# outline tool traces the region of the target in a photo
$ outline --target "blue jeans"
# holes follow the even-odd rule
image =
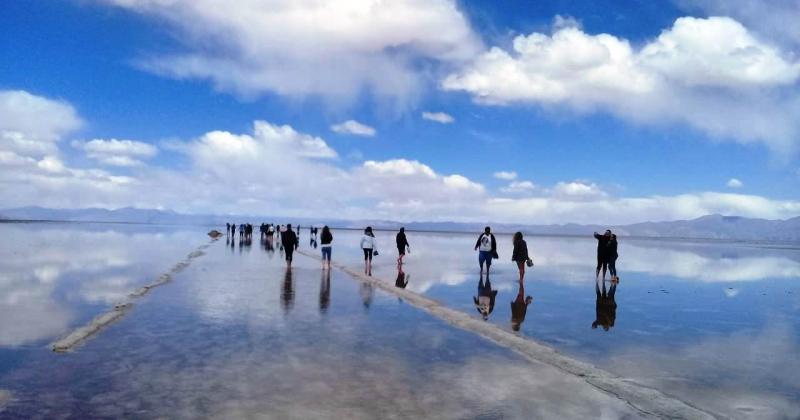
[[[331,260],[332,247],[330,246],[323,246],[322,248],[321,246],[322,258],[324,262],[326,260],[329,261]]]
[[[488,270],[491,264],[492,256],[492,255],[491,251],[479,251],[478,260],[479,258],[479,264],[482,268],[484,264],[485,261]]]

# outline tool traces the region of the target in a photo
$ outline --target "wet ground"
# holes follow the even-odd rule
[[[643,416],[626,403],[552,367],[522,359],[516,353],[448,325],[389,294],[357,282],[339,270],[323,275],[316,260],[298,255],[293,270],[286,271],[279,252],[268,253],[258,244],[215,242],[168,283],[137,300],[127,315],[66,355],[51,352],[50,343],[110,307],[129,292],[150,281],[208,240],[204,229],[160,228],[118,225],[18,224],[0,226],[7,240],[1,249],[0,288],[0,404],[2,417],[47,418],[77,417],[262,418],[638,418]]]

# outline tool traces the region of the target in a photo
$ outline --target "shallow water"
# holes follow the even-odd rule
[[[586,238],[527,237],[528,248],[537,265],[526,273],[524,288],[517,308],[524,307],[524,296],[533,297],[518,332],[609,371],[654,387],[725,416],[747,418],[800,418],[800,305],[800,251],[793,249],[763,247],[755,244],[621,239],[617,267],[620,280],[614,297],[615,311],[610,302],[611,281],[601,282],[600,316],[594,274],[596,242],[590,235]],[[478,296],[479,272],[476,252],[472,251],[477,235],[407,233],[412,252],[406,256],[403,273],[408,289],[423,293],[447,305],[479,316],[473,298]],[[490,276],[491,288],[497,291],[495,306],[487,321],[512,329],[512,304],[520,293],[517,268],[510,260],[511,236],[497,235],[500,258],[493,263]],[[398,282],[394,233],[377,232],[381,254],[374,259],[373,275],[391,282]],[[363,257],[358,249],[360,233],[340,232],[335,238],[334,257],[355,267],[361,267]]]
[[[640,418],[629,405],[547,365],[530,362],[504,348],[447,325],[388,294],[357,283],[339,270],[323,276],[314,260],[297,254],[294,268],[288,273],[278,252],[269,253],[259,246],[216,241],[170,282],[139,299],[127,315],[68,354],[54,354],[47,344],[108,308],[131,291],[153,279],[208,239],[204,230],[115,225],[0,225],[0,232],[15,240],[3,246],[0,312],[13,315],[14,322],[0,321],[0,411],[3,417],[46,418],[75,417],[260,418]]]

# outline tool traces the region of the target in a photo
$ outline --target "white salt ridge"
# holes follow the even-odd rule
[[[171,281],[174,275],[180,272],[191,264],[193,260],[204,255],[203,251],[209,247],[211,242],[212,243],[218,239],[215,238],[209,243],[202,245],[192,252],[183,260],[174,265],[168,272],[161,275],[153,282],[139,288],[130,294],[127,301],[118,303],[109,311],[99,315],[93,319],[87,324],[76,329],[52,344],[52,351],[60,353],[67,352],[80,343],[95,335],[104,328],[121,318],[133,307],[133,301],[146,295],[151,290],[167,283]]]
[[[626,402],[644,415],[660,418],[677,419],[715,419],[720,417],[664,393],[610,373],[592,365],[566,356],[549,347],[522,337],[512,332],[457,310],[449,308],[437,301],[408,290],[395,287],[393,282],[384,281],[333,262],[332,266],[343,271],[362,283],[367,283],[402,298],[407,302],[440,319],[456,327],[476,334],[499,345],[510,349],[529,360],[547,364],[567,373],[580,377],[591,385]],[[320,260],[318,256],[299,249],[297,252],[313,259]]]

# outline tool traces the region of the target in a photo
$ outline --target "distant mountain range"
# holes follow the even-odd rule
[[[112,210],[96,208],[78,209],[51,209],[39,207],[23,207],[11,209],[0,210],[0,221],[52,221],[129,223],[220,226],[228,222],[247,222],[258,224],[262,222],[291,223],[305,226],[326,224],[340,228],[362,228],[368,224],[376,228],[394,230],[404,225],[408,230],[458,232],[480,232],[486,223],[432,222],[414,222],[404,223],[380,220],[348,220],[253,216],[193,215],[182,214],[167,210],[124,208]],[[570,224],[549,225],[491,224],[494,232],[509,232],[522,231],[528,234],[563,235],[585,236],[595,231],[601,232],[608,228],[623,236],[738,240],[800,243],[800,217],[783,220],[771,220],[719,215],[708,215],[691,220],[660,222],[650,222],[613,226]]]

